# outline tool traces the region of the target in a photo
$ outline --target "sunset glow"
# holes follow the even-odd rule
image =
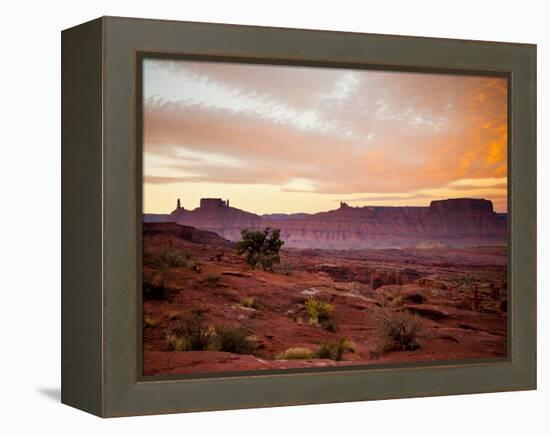
[[[428,206],[432,200],[463,197],[490,199],[498,212],[507,212],[507,83],[505,78],[358,70],[145,59],[143,64],[144,132],[144,213],[167,213],[174,210],[177,197],[188,210],[197,207],[201,197],[218,197],[231,200],[231,206],[257,213],[319,212],[336,208],[341,200],[353,206]]]

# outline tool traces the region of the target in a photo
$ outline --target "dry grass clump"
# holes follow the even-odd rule
[[[214,344],[215,330],[213,326],[206,323],[202,315],[196,315],[190,319],[185,321],[177,321],[176,325],[166,332],[166,342],[170,351],[202,351],[214,349]]]
[[[312,359],[329,359],[337,361],[341,361],[345,352],[355,352],[355,344],[342,336],[337,343],[326,342],[322,342],[317,350],[314,351],[306,347],[293,347],[288,349],[276,356],[276,360],[289,360]]]
[[[144,265],[154,268],[162,269],[173,268],[182,268],[191,269],[195,271],[200,271],[200,269],[194,260],[191,254],[182,251],[178,249],[172,249],[164,248],[159,253],[145,252],[144,255]]]
[[[293,347],[287,349],[276,357],[277,360],[290,360],[311,359],[314,357],[315,353],[311,349],[303,347]]]
[[[320,344],[319,349],[315,353],[315,358],[327,359],[331,359],[337,361],[341,361],[345,352],[355,352],[355,346],[352,342],[342,336],[337,343],[323,342]]]
[[[248,335],[247,331],[242,328],[235,328],[227,326],[217,327],[214,346],[219,351],[228,352],[238,354],[254,354],[256,349],[255,343]]]
[[[191,347],[188,339],[184,336],[180,336],[176,334],[172,333],[166,333],[166,341],[169,351],[191,351]]]
[[[166,343],[170,351],[218,351],[229,352],[239,354],[252,354],[256,351],[256,346],[252,339],[250,339],[246,330],[240,327],[222,326],[215,327],[211,324],[207,324],[203,316],[199,314],[185,321],[177,321],[176,325],[166,332]]]
[[[311,324],[322,324],[327,322],[330,320],[334,307],[331,303],[326,302],[313,298],[309,298],[305,300],[304,305],[306,312],[307,316]]]
[[[150,252],[146,251],[143,256],[143,271],[142,278],[143,298],[149,300],[164,300],[168,299],[170,295],[170,291],[166,284],[167,279],[170,274],[170,269],[175,268],[183,268],[192,270],[198,273],[202,270],[190,254],[176,249],[168,249],[166,248],[157,253]]]

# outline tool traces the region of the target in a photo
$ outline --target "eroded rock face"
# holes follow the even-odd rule
[[[411,246],[421,242],[433,241],[453,245],[495,244],[504,243],[506,239],[507,225],[505,217],[494,212],[492,202],[482,199],[450,199],[446,200],[433,201],[429,207],[351,207],[343,203],[339,209],[313,214],[268,215],[262,216],[232,207],[225,201],[205,203],[200,207],[190,211],[180,208],[173,211],[167,219],[181,224],[214,232],[229,240],[239,240],[243,229],[261,229],[267,227],[280,228],[286,247],[342,249],[351,248]]]
[[[493,211],[493,206],[491,201],[480,199],[450,199],[441,201],[433,201],[430,206],[429,219],[430,234],[445,237],[473,237],[482,236],[487,238],[494,237],[505,236],[507,224],[505,219]]]

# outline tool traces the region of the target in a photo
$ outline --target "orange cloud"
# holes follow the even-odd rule
[[[290,195],[299,190],[295,185],[305,185],[311,208],[325,206],[334,194],[343,199],[383,193],[389,199],[396,194],[407,194],[409,199],[424,205],[431,198],[423,194],[423,190],[457,191],[449,184],[464,179],[503,178],[507,172],[507,82],[502,78],[433,74],[248,65],[180,61],[170,62],[156,60],[146,64],[144,89],[144,160],[145,184],[155,185],[156,190],[176,184],[181,191],[199,191],[203,186],[219,184],[220,196],[224,196],[224,186],[231,185],[234,192],[244,192],[253,185],[270,185],[277,191]],[[506,209],[506,200],[499,194],[489,192],[488,198],[498,201],[501,211]],[[254,203],[249,203],[247,209],[254,210]]]

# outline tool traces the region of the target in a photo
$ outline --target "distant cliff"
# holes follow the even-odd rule
[[[165,217],[165,221],[172,221],[180,224],[214,232],[228,240],[239,240],[242,229],[260,229],[268,226],[281,229],[282,237],[287,247],[340,248],[397,247],[431,241],[455,245],[492,244],[505,243],[507,231],[506,216],[494,212],[492,202],[484,199],[452,199],[433,201],[429,207],[383,207],[377,206],[351,207],[342,202],[339,209],[313,214],[279,214],[262,216],[229,206],[229,202],[218,199],[202,199],[200,207],[193,210],[186,210],[180,207]],[[159,215],[151,218],[145,214],[144,221],[158,221],[162,219]]]

